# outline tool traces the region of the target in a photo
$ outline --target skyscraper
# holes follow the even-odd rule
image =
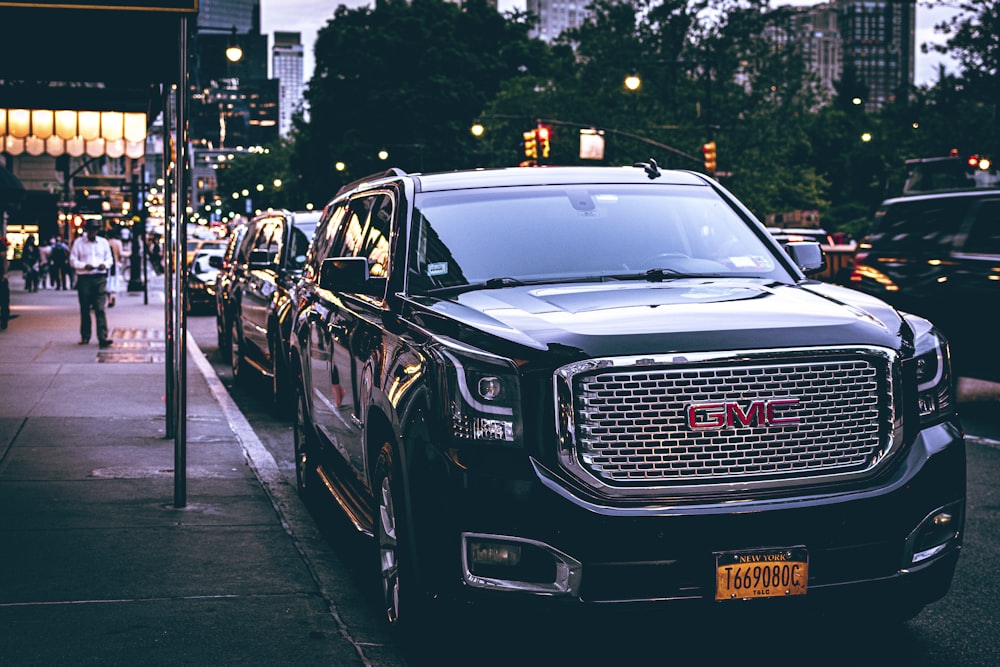
[[[293,114],[303,109],[303,59],[304,53],[300,32],[275,32],[272,50],[272,77],[279,80],[279,135],[286,138],[291,131]]]
[[[794,46],[801,49],[808,65],[829,93],[835,93],[834,83],[842,82],[851,88],[850,94],[859,96],[868,112],[874,112],[893,102],[914,85],[914,62],[915,0],[832,0],[810,7],[780,8],[771,14],[772,24],[766,35],[781,46]]]
[[[862,95],[866,110],[873,111],[895,101],[900,94],[904,94],[914,84],[914,62],[915,0],[839,0],[839,29],[842,40],[844,78],[852,78],[866,90]]]
[[[536,15],[539,19],[538,25],[529,35],[550,42],[566,29],[579,27],[590,14],[586,8],[591,0],[527,0],[526,8],[529,13]]]

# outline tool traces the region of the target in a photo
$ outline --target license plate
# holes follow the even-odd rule
[[[808,572],[808,553],[804,546],[790,548],[761,549],[716,553],[716,600],[751,599],[806,595]]]

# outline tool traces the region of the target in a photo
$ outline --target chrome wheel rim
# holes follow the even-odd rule
[[[379,495],[379,546],[381,575],[384,601],[389,622],[396,622],[399,617],[399,572],[396,554],[397,547],[396,519],[391,490],[391,481],[388,473],[382,476]]]
[[[239,339],[236,323],[233,323],[230,335],[230,358],[233,377],[238,377],[241,363]]]
[[[303,393],[300,388],[297,392],[295,425],[293,431],[293,437],[296,480],[299,489],[303,491],[306,487],[306,469],[308,461],[308,453],[305,446],[306,440],[306,407]]]

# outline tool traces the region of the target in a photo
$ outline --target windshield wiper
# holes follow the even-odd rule
[[[524,282],[512,277],[496,277],[480,282],[463,284],[430,289],[425,292],[428,294],[458,294],[481,289],[499,289],[507,287],[524,286]]]
[[[655,268],[642,272],[610,275],[606,277],[615,280],[646,280],[652,282],[660,282],[666,279],[696,277],[702,277],[667,268]]]

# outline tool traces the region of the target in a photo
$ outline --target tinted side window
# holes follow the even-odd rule
[[[307,280],[317,280],[319,275],[319,267],[323,260],[330,256],[331,248],[343,222],[347,208],[346,202],[341,202],[326,209],[316,229],[313,241],[309,248],[304,275]]]
[[[253,242],[257,234],[259,228],[257,224],[249,224],[236,253],[235,262],[238,264],[244,264],[248,262],[249,254],[250,250],[253,246]]]
[[[266,253],[268,262],[275,263],[279,255],[282,243],[281,232],[281,221],[278,219],[269,219],[262,225],[254,243],[253,250]]]
[[[388,276],[389,253],[391,234],[391,224],[393,209],[393,199],[387,195],[380,195],[374,198],[368,227],[365,232],[365,240],[359,251],[359,255],[368,257],[370,276],[384,278]]]
[[[937,252],[945,252],[949,250],[971,200],[965,196],[958,198],[945,198],[895,203],[880,213],[881,219],[876,232],[871,237],[872,244],[879,248],[890,248],[902,250]]]
[[[993,255],[1000,255],[1000,199],[982,200],[973,212],[973,223],[966,241],[962,249],[964,253],[970,254]]]

